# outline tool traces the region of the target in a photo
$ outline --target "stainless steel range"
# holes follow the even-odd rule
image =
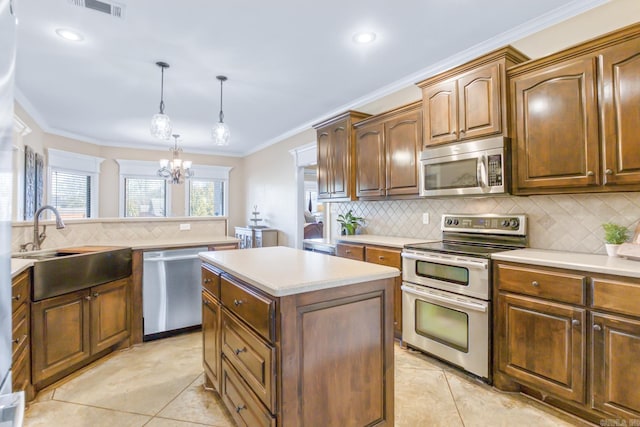
[[[441,223],[444,238],[440,242],[405,245],[403,252],[403,340],[406,345],[421,350],[460,367],[490,382],[491,280],[491,253],[527,247],[526,215],[470,214],[444,214]]]

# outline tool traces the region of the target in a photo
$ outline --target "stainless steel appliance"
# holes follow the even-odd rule
[[[143,298],[144,340],[146,341],[163,337],[200,326],[202,322],[201,297],[201,262],[197,253],[207,251],[208,247],[198,247],[182,249],[145,252],[143,256]]]
[[[527,246],[526,215],[500,215],[444,214],[442,220],[443,241],[406,245],[402,253],[403,263],[403,282],[402,286],[403,310],[403,339],[404,343],[458,366],[490,382],[491,280],[492,275],[490,257],[493,253]]]
[[[422,152],[420,160],[421,169],[420,178],[420,195],[427,197],[439,196],[474,195],[492,195],[510,193],[510,187],[509,172],[510,168],[510,141],[502,136],[427,148]]]

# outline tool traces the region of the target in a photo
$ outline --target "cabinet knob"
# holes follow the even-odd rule
[[[94,298],[98,298],[100,294],[97,292],[96,291],[93,295]]]
[[[594,176],[594,172],[592,171],[587,171],[587,176]]]
[[[596,331],[601,331],[602,329],[600,325],[598,324],[594,324],[593,326],[593,330]]]
[[[245,347],[241,349],[235,349],[234,351],[235,355],[239,355],[239,354],[247,351],[246,347]]]
[[[606,175],[612,175],[613,173],[612,169],[606,169],[605,172]]]
[[[209,278],[205,278],[204,281],[205,285],[206,284],[211,282],[211,279]]]
[[[465,133],[465,130],[464,129],[460,129],[459,132],[459,133],[463,134],[461,133]]]
[[[205,299],[203,299],[203,303],[204,305],[208,305],[209,303],[209,301]]]
[[[244,405],[240,406],[235,407],[236,413],[241,413],[239,412],[243,410],[246,409],[246,406]]]
[[[242,300],[241,300],[234,299],[233,303],[236,307],[241,305],[245,302]]]
[[[531,284],[532,286],[537,287],[539,286],[539,282],[536,281],[532,281]]]
[[[379,260],[383,260],[386,258],[383,256],[379,256],[379,258],[378,256]]]
[[[13,297],[13,300],[17,300],[16,301],[20,300],[21,296],[21,294],[17,294],[17,295]]]
[[[18,338],[17,338],[13,340],[14,345],[15,344],[19,344],[20,339]]]
[[[573,319],[571,323],[572,323],[573,326],[578,326],[580,325],[580,321],[576,319]]]
[[[350,254],[351,252],[352,251],[348,249],[346,250],[345,251],[346,254]]]
[[[86,301],[87,300],[88,301],[92,299],[90,295],[88,295],[84,297]]]

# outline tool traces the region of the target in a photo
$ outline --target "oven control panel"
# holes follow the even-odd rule
[[[465,214],[445,214],[442,216],[441,231],[502,234],[517,235],[526,235],[526,215],[519,214],[515,215],[488,214],[484,215]]]

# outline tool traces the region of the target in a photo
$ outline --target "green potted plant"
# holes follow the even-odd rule
[[[337,216],[337,221],[341,226],[341,235],[354,235],[358,226],[364,224],[364,218],[355,216],[353,214],[351,209],[345,214],[341,214]]]
[[[601,224],[605,232],[605,245],[607,252],[608,256],[616,256],[618,249],[620,245],[628,240],[629,236],[629,231],[626,227],[613,223],[612,222]]]

